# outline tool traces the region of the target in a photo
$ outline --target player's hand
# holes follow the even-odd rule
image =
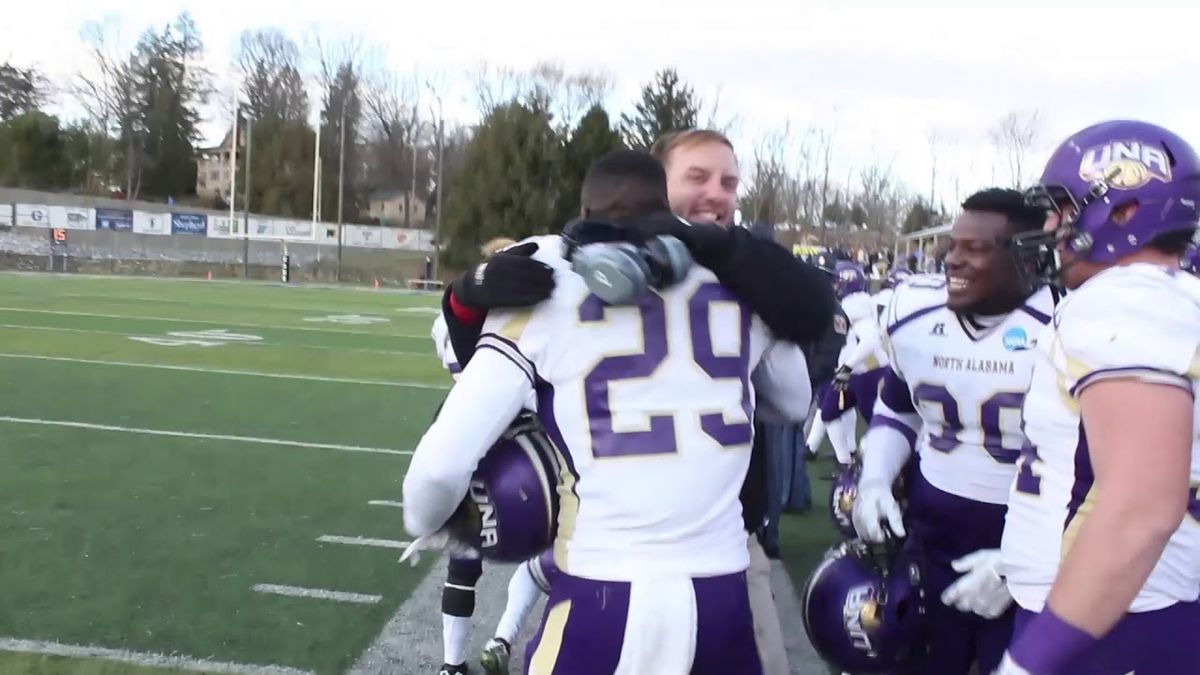
[[[846,366],[841,366],[835,373],[833,381],[833,386],[836,391],[847,391],[849,388],[850,380],[852,376],[852,372],[850,368]]]
[[[896,537],[906,536],[901,510],[892,492],[891,486],[880,481],[866,481],[860,483],[852,512],[852,518],[855,530],[861,538],[868,542],[877,543],[883,542],[887,535],[885,528]]]
[[[946,589],[941,596],[942,602],[961,611],[974,613],[988,619],[993,619],[1004,613],[1013,602],[1003,579],[997,572],[1001,556],[1000,549],[983,549],[972,553],[953,561],[952,568],[964,574]]]
[[[407,546],[399,559],[399,563],[408,562],[415,567],[419,562],[421,551],[446,551],[449,555],[457,557],[477,557],[479,553],[469,546],[460,542],[449,535],[446,530],[440,530],[431,534],[418,538]]]
[[[549,298],[555,286],[553,272],[550,267],[530,256],[539,249],[536,242],[528,242],[498,252],[460,274],[452,283],[451,288],[455,298],[468,308],[486,311],[491,309],[529,307]]]
[[[677,227],[673,228],[670,233],[685,244],[696,263],[711,270],[719,266],[729,258],[731,251],[731,235],[728,229],[714,223],[693,223],[689,225],[679,222]]]
[[[1010,654],[1006,652],[1002,661],[998,668],[991,673],[991,675],[1033,675],[1033,673],[1015,662]]]

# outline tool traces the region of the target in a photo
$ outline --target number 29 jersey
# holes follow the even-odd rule
[[[925,275],[911,278],[896,288],[887,313],[887,346],[892,368],[906,383],[922,423],[916,444],[921,474],[934,488],[965,499],[992,504],[1005,505],[1024,437],[1021,431],[1021,408],[1035,358],[1031,343],[1053,312],[1053,300],[1048,289],[1042,289],[1030,296],[1022,307],[1005,316],[980,319],[991,325],[975,326],[946,307],[947,295],[943,276]]]
[[[1116,376],[1181,387],[1194,393],[1200,383],[1200,281],[1193,276],[1145,264],[1106,269],[1066,296],[1057,309],[1053,322],[1038,339],[1038,358],[1023,412],[1028,443],[1023,450],[1009,503],[1002,545],[1002,570],[1016,603],[1031,611],[1041,611],[1059,568],[1096,499],[1087,435],[1081,423],[1078,395],[1092,383]],[[1200,499],[1200,401],[1194,401],[1189,509],[1130,608],[1131,612],[1151,611],[1200,597]],[[1138,447],[1121,448],[1123,452],[1138,453]]]
[[[747,569],[748,556],[739,495],[749,463],[756,395],[776,382],[780,393],[766,397],[790,405],[802,420],[811,397],[803,355],[796,346],[775,342],[764,325],[705,269],[694,265],[682,282],[661,291],[644,293],[636,305],[609,305],[591,293],[562,257],[559,237],[539,237],[536,258],[554,268],[556,286],[551,298],[527,312],[491,312],[477,346],[498,351],[524,370],[537,391],[538,415],[561,455],[559,524],[555,547],[555,563],[568,574],[601,580],[631,580],[655,575],[701,576],[731,573]]]

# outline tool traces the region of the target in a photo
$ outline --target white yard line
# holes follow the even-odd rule
[[[381,601],[382,596],[339,591],[272,584],[256,584],[250,589],[256,592],[294,597],[323,599],[328,600],[360,604],[377,604]]]
[[[368,538],[353,536],[331,535],[323,535],[317,538],[317,542],[330,543],[336,543],[352,545],[398,549],[404,549],[412,542],[383,539]]]
[[[169,668],[198,672],[246,675],[311,675],[310,671],[281,666],[244,664],[204,660],[184,656],[139,652],[91,646],[70,645],[39,640],[30,640],[11,638],[0,638],[0,651],[50,655],[74,658],[95,659],[133,664],[146,667]]]
[[[158,369],[187,372],[258,377],[280,379],[352,384],[374,385],[404,388],[447,390],[450,386],[402,381],[391,381],[275,373],[255,371],[209,368],[203,367],[144,363],[37,355],[9,353],[0,353],[0,358],[24,359],[123,367]]]
[[[273,445],[377,454],[398,455],[411,455],[413,451],[352,445],[315,443],[278,439],[221,434],[213,434],[129,427],[60,420],[52,420],[6,416],[0,416],[0,422],[46,426],[52,426],[134,434],[240,442],[267,445]]]
[[[171,322],[176,323],[199,324],[246,328],[255,328],[277,330],[331,333],[428,340],[430,335],[414,335],[306,326],[290,326],[271,324],[264,324],[154,316],[127,315],[99,313],[0,306],[0,312],[13,312],[116,319]]]
[[[373,506],[383,506],[390,507],[403,508],[403,503],[398,501],[376,500],[372,500],[367,503]]]
[[[136,333],[62,327],[0,323],[0,329],[34,330],[41,331],[63,332],[83,334],[106,335],[122,337],[160,337],[147,335],[146,333]],[[277,346],[299,349],[311,349],[331,351],[343,351],[373,353],[400,356],[408,356],[424,358],[429,358],[432,354],[415,352],[325,345],[309,345],[294,343],[273,343]],[[258,346],[264,343],[238,343]]]

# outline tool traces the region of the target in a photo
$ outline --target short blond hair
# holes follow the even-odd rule
[[[650,153],[663,164],[666,165],[672,152],[678,148],[713,143],[724,145],[734,152],[733,143],[721,132],[709,129],[688,129],[665,133],[656,140],[650,149]]]
[[[489,256],[516,243],[515,239],[501,237],[492,239],[485,243],[481,248],[482,255]]]

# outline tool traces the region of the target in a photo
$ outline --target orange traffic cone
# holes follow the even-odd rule
[[[210,269],[207,273],[207,279],[208,281],[212,281],[213,277],[213,273]]]

